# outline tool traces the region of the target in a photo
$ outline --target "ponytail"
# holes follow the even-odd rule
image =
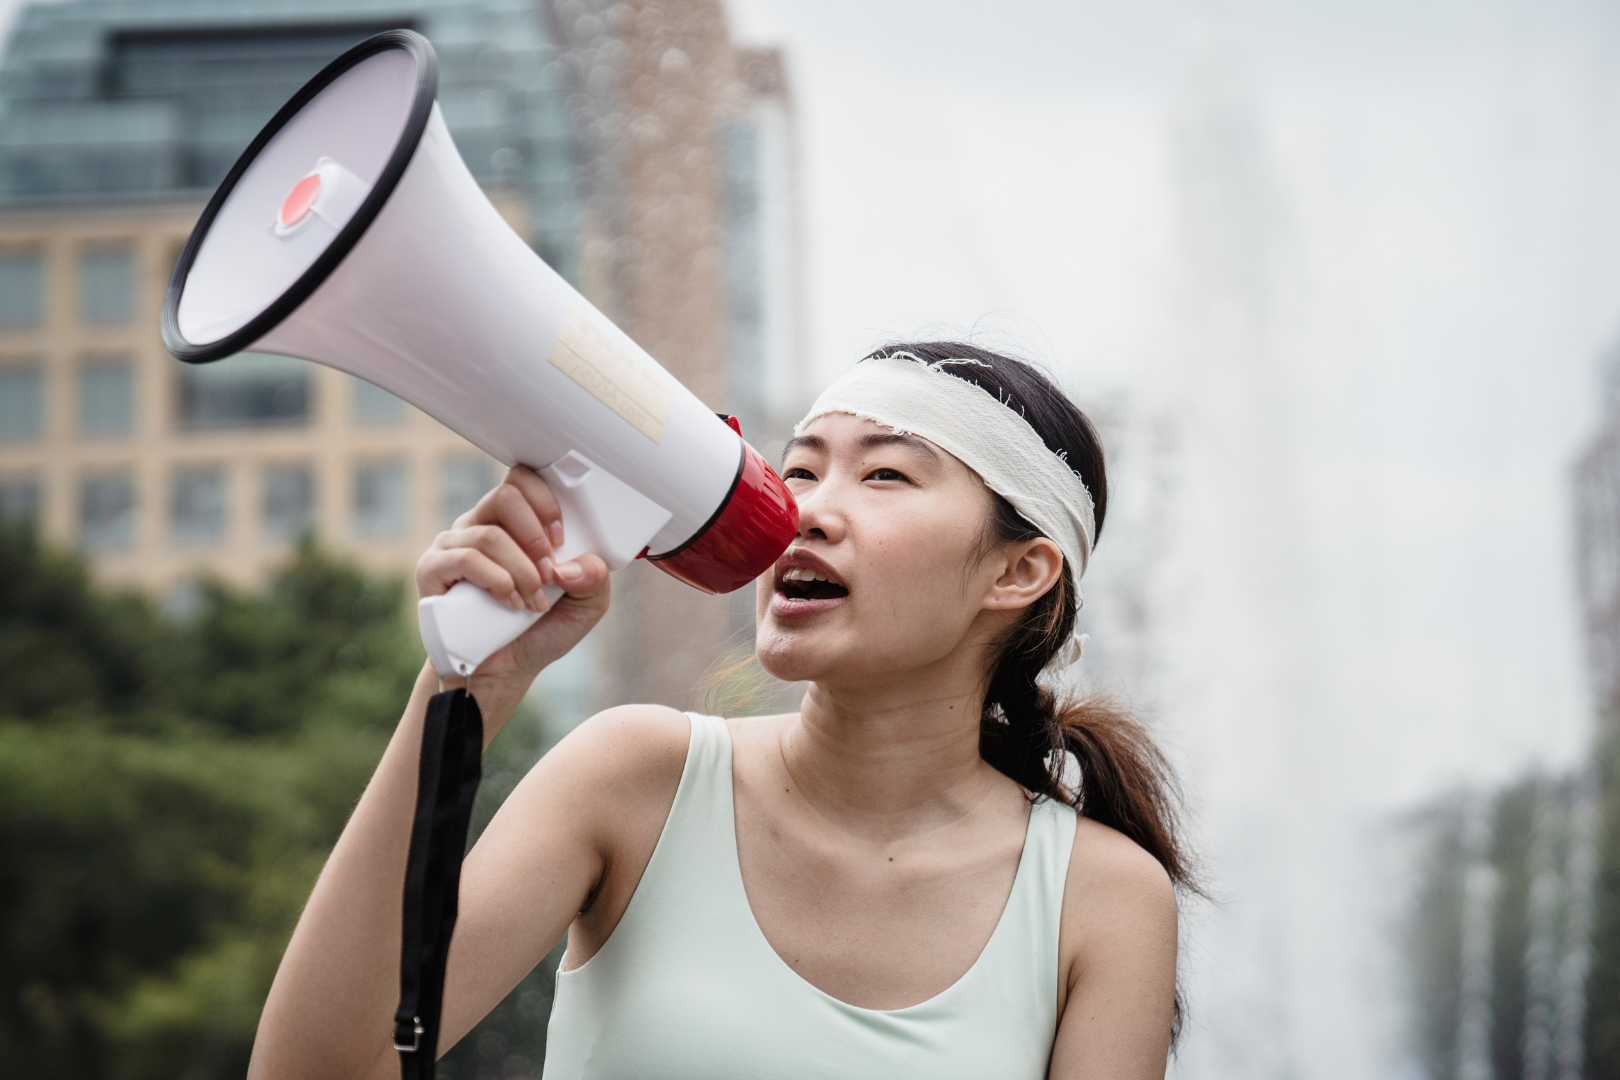
[[[1052,691],[1038,683],[1038,675],[1071,633],[1076,612],[1067,568],[1058,583],[1030,609],[997,651],[981,715],[980,756],[1035,795],[1064,802],[1084,816],[1124,834],[1158,861],[1178,890],[1199,892],[1192,861],[1180,833],[1181,794],[1172,767],[1143,725],[1112,700],[1094,695],[1060,703]],[[1077,783],[1069,784],[1066,765],[1071,754],[1078,769]],[[997,519],[1017,513],[997,497],[1006,510]]]
[[[1158,861],[1179,893],[1202,895],[1192,858],[1180,833],[1181,794],[1173,769],[1144,726],[1113,701],[1096,695],[1062,702],[1036,678],[1069,635],[1076,615],[1067,567],[1058,583],[1032,607],[997,652],[981,715],[980,752],[985,761],[1038,797],[1052,798],[1129,838]],[[1185,1011],[1179,984],[1172,1010],[1171,1047],[1179,1041]],[[1077,767],[1077,780],[1071,786],[1068,762],[1071,755]]]

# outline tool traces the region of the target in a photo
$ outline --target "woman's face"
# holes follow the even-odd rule
[[[781,473],[800,506],[799,535],[771,572],[759,578],[757,653],[764,668],[782,680],[857,683],[939,664],[954,653],[991,643],[1016,615],[988,599],[1006,575],[1006,559],[978,557],[991,508],[989,489],[962,462],[925,440],[895,432],[845,413],[822,415],[788,446]]]

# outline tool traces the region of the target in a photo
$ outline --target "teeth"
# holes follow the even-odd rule
[[[825,576],[817,574],[807,568],[790,568],[784,572],[782,580],[807,582],[812,581],[830,581]]]

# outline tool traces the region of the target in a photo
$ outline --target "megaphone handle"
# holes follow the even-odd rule
[[[459,582],[441,596],[423,598],[419,605],[422,637],[436,668],[444,676],[470,674],[485,658],[519,636],[543,616],[529,610],[515,610],[499,602],[488,592],[468,582]],[[554,553],[558,562],[567,561],[591,550],[593,546],[580,521],[575,521],[571,536],[568,521],[564,521],[566,543]],[[542,589],[549,606],[557,603],[566,590],[553,582]]]
[[[670,518],[670,513],[579,454],[574,451],[539,471],[559,503],[566,542],[554,552],[556,561],[565,562],[590,552],[601,556],[611,572],[628,564]],[[421,636],[436,669],[443,676],[468,675],[487,657],[522,634],[542,616],[530,611],[510,609],[471,583],[460,582],[442,596],[424,597],[418,602]],[[565,592],[560,585],[543,586],[548,603],[555,604]]]

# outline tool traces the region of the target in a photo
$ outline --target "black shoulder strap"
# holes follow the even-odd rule
[[[428,705],[422,741],[417,798],[404,887],[403,929],[400,976],[400,1000],[395,1019],[394,1046],[400,1053],[403,1080],[430,1080],[434,1078],[447,954],[457,914],[460,875],[473,801],[480,778],[483,729],[477,702],[464,689],[434,694]]]

